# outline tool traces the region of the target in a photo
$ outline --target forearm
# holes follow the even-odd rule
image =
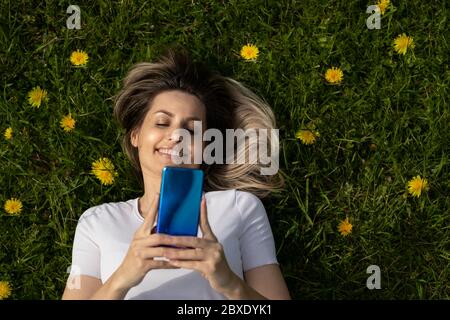
[[[117,277],[116,272],[89,298],[92,300],[123,300],[130,288],[125,288],[120,286]]]
[[[232,300],[267,300],[267,298],[262,295],[246,283],[246,282],[236,275],[235,274],[228,288],[224,289],[222,293],[227,299]]]

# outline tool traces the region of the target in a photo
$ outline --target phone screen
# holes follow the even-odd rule
[[[195,169],[175,167],[164,167],[162,171],[162,176],[160,192],[160,200],[156,232],[177,236],[197,236],[200,213],[200,207],[203,188],[203,171],[200,169]]]

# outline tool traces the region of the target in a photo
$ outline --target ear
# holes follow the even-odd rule
[[[139,135],[138,129],[137,131],[136,129],[132,131],[130,135],[130,140],[131,144],[135,147],[138,147],[138,143]]]

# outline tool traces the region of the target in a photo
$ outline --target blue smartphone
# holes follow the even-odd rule
[[[203,171],[200,169],[195,169],[176,167],[164,167],[162,171],[162,177],[160,191],[160,199],[157,223],[156,232],[176,236],[197,236],[199,223],[201,199],[203,190]]]

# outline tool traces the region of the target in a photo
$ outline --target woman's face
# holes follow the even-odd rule
[[[177,166],[191,168],[199,168],[200,164],[193,164],[194,144],[194,121],[202,121],[202,135],[206,128],[206,112],[205,107],[199,99],[195,96],[185,92],[176,90],[166,91],[156,95],[140,129],[131,135],[131,141],[133,145],[138,148],[140,162],[143,175],[160,176],[164,166]],[[171,155],[167,153],[180,141],[179,135],[173,133],[177,129],[185,129],[191,132],[191,144],[190,148],[192,157],[191,164],[183,164],[177,165],[172,162]],[[203,143],[194,147],[204,149]]]

